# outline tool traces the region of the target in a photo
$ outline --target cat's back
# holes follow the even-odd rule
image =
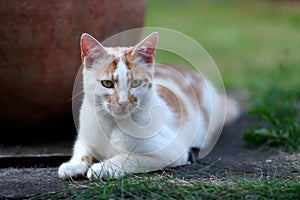
[[[203,107],[203,95],[206,91],[206,87],[205,80],[200,73],[196,73],[196,72],[186,67],[180,66],[158,65],[155,72],[155,80],[156,90],[160,96],[177,116],[183,117],[187,117],[191,115],[191,111],[195,112],[205,112],[202,114],[208,115],[204,113],[208,112]]]
[[[180,123],[184,123],[189,126],[194,123],[192,121],[196,119],[204,130],[208,130],[209,127],[213,127],[210,132],[216,132],[217,127],[221,127],[225,123],[229,123],[235,120],[239,116],[240,112],[239,105],[234,99],[227,97],[225,93],[221,92],[206,78],[200,73],[194,70],[192,70],[186,67],[180,66],[158,65],[155,72],[156,90],[158,94],[167,104],[172,112],[177,116]]]

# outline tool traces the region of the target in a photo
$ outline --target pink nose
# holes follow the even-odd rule
[[[128,102],[118,102],[118,103],[121,108],[121,109],[125,109],[128,105]]]

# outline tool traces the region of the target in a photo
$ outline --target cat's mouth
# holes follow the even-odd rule
[[[113,117],[116,118],[125,118],[131,115],[132,111],[131,110],[133,109],[131,109],[127,107],[127,108],[124,109],[118,108],[111,110],[112,114]]]
[[[108,107],[109,109],[110,114],[115,118],[121,119],[122,118],[130,117],[130,115],[131,115],[135,112],[137,107],[135,106],[137,105],[129,105],[125,108],[121,108],[121,107],[115,105],[115,106]]]

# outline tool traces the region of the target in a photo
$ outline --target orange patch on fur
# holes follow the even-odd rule
[[[105,96],[105,100],[108,105],[109,108],[111,109],[116,105],[119,100],[119,96],[117,92],[115,90],[112,95],[106,94]]]
[[[137,97],[133,95],[129,92],[128,93],[128,100],[130,104],[135,105],[138,103],[137,98]]]
[[[98,160],[92,156],[84,156],[80,159],[83,161],[89,166],[90,166],[94,163],[99,161]]]
[[[115,90],[111,97],[111,101],[112,103],[116,103],[119,102],[119,96],[116,90]]]
[[[200,111],[204,117],[205,123],[208,127],[209,120],[208,111],[202,105],[202,90],[205,85],[203,78],[191,70],[185,67],[173,66],[172,65],[171,70],[165,67],[156,66],[156,70],[155,75],[157,77],[166,78],[170,78],[174,80],[178,85],[184,93],[184,95],[192,98],[196,95],[197,100],[189,103],[196,103],[199,105],[190,105],[196,108],[199,106]],[[173,92],[166,88],[158,87],[158,91],[159,95],[163,98],[173,111],[180,116],[181,114],[186,117],[188,117],[188,113],[186,107],[183,103]],[[184,84],[187,80],[181,80],[179,76],[173,73],[180,73],[184,77],[189,79],[189,85]]]
[[[131,70],[131,66],[130,65],[132,61],[132,51],[128,51],[124,53],[124,58],[125,64],[129,70],[130,68]]]
[[[133,53],[132,55],[133,51],[134,50],[129,50],[131,51],[126,51],[124,54],[124,58],[125,64],[129,70],[133,69],[133,68],[137,67],[137,64],[133,62],[134,60],[135,59]]]
[[[99,81],[104,74],[110,75],[114,73],[116,71],[118,63],[119,63],[119,58],[118,58],[111,56],[106,59],[111,59],[112,61],[111,63],[104,68],[105,67],[101,67],[95,72],[94,77]]]
[[[181,107],[180,102],[180,101],[174,93],[169,89],[165,87],[157,85],[156,89],[160,97],[165,100],[166,104],[171,108],[171,110],[179,116],[181,116],[181,112],[186,113],[187,111],[183,108],[185,107]]]
[[[116,70],[119,62],[119,58],[114,58],[112,62],[105,68],[104,73],[109,74],[113,74]]]

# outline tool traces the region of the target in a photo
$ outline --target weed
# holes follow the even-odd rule
[[[247,142],[258,145],[266,144],[268,146],[275,146],[279,147],[288,152],[294,152],[300,150],[300,128],[299,119],[300,109],[299,104],[300,96],[297,90],[284,90],[274,87],[264,92],[257,95],[259,96],[253,101],[253,107],[249,113],[259,115],[262,119],[264,125],[257,126],[250,129],[245,132],[244,136],[244,140]]]

